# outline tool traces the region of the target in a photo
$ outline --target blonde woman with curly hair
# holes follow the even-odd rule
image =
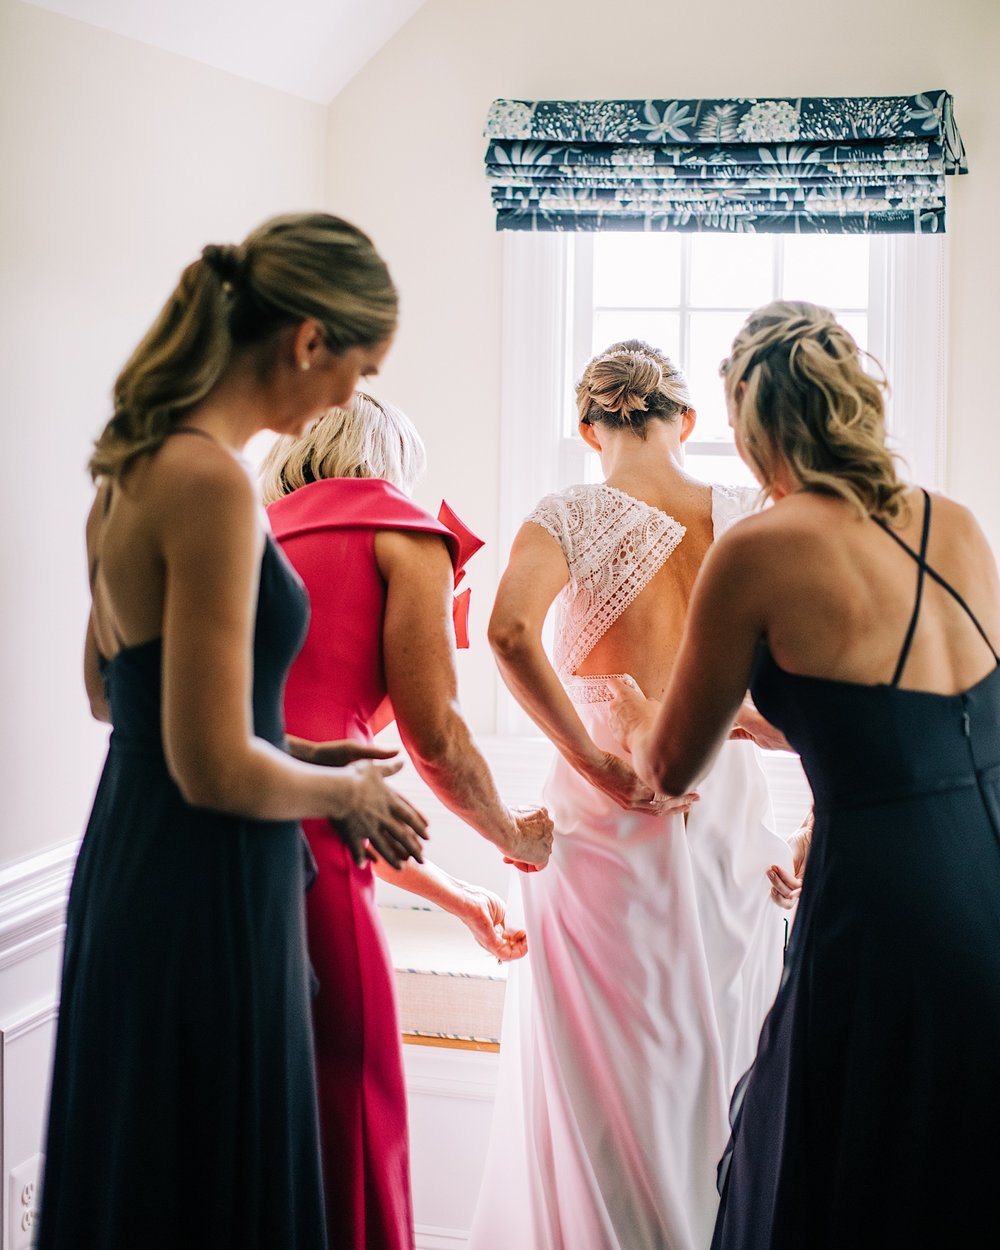
[[[714,541],[756,501],[758,491],[706,485],[684,470],[684,444],[697,420],[685,376],[662,352],[639,340],[614,344],[587,365],[576,391],[580,436],[600,457],[605,481],[573,486],[541,499],[516,536],[495,604],[489,632],[504,680],[558,751],[544,794],[557,830],[549,868],[521,881],[531,968],[512,970],[502,1047],[500,1087],[485,1181],[471,1239],[472,1250],[583,1250],[705,1250],[717,1209],[715,1167],[726,1141],[728,1099],[752,1052],[780,977],[783,924],[770,899],[766,871],[776,860],[790,869],[790,854],[772,831],[766,783],[752,742],[732,742],[699,792],[668,801],[642,780],[610,735],[607,719],[614,675],[626,673],[642,689],[659,695],[670,676],[698,569]],[[544,651],[541,627],[555,602],[554,657]]]
[[[685,793],[711,764],[749,682],[756,704],[800,753],[815,796],[815,824],[781,991],[763,1029],[755,1062],[733,1101],[733,1136],[720,1172],[722,1201],[713,1250],[984,1250],[997,1244],[1000,1210],[994,1173],[996,1128],[1000,1118],[1000,666],[1000,580],[987,540],[965,507],[902,481],[885,443],[882,385],[867,372],[852,337],[825,308],[780,302],[751,314],[724,365],[725,391],[737,446],[775,505],[731,529],[710,554],[697,585],[681,651],[661,705],[618,685],[612,722],[640,777],[656,792]],[[774,886],[791,894],[799,883],[776,870]]]

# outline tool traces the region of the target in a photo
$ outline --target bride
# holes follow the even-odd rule
[[[665,355],[637,339],[615,345],[589,363],[577,388],[580,435],[600,455],[606,482],[572,487],[543,498],[517,534],[490,623],[490,638],[506,684],[559,751],[544,794],[557,831],[549,868],[521,879],[531,970],[512,974],[505,1017],[498,1096],[486,1171],[469,1247],[479,1250],[706,1250],[718,1205],[714,1173],[727,1141],[729,1095],[754,1056],[760,1025],[778,989],[784,927],[770,900],[767,871],[791,865],[789,849],[771,832],[768,792],[753,742],[730,742],[696,795],[658,799],[621,757],[608,726],[608,676],[626,676],[651,698],[665,690],[677,651],[695,578],[712,540],[753,506],[756,491],[705,485],[684,473],[682,445],[696,422],[685,378]],[[558,601],[553,662],[542,649],[542,624],[553,601]],[[765,728],[748,705],[734,736],[763,736]]]

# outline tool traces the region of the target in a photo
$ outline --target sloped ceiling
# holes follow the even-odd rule
[[[405,23],[426,0],[43,0],[26,0],[40,7],[143,42],[305,99],[325,105]]]

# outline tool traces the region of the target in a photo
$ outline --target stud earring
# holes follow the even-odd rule
[[[300,362],[300,371],[308,371],[310,367],[310,363],[307,358]]]

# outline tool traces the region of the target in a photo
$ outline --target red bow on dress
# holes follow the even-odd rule
[[[458,551],[454,561],[454,579],[456,588],[465,576],[464,567],[467,562],[485,544],[458,517],[453,510],[446,502],[442,501],[438,514],[438,519],[458,540]],[[453,605],[453,618],[457,648],[466,649],[470,646],[468,624],[471,589],[467,588],[454,596]]]

